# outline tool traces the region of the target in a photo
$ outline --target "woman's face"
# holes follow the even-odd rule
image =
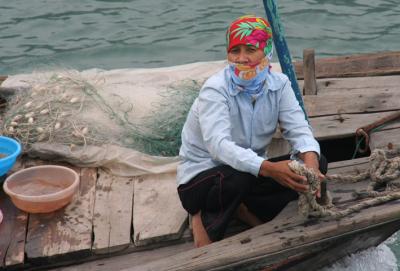
[[[263,50],[251,45],[245,45],[241,44],[232,48],[228,53],[228,61],[238,64],[253,66],[254,65],[258,65],[265,56]]]

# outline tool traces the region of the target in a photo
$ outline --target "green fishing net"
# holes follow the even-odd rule
[[[158,92],[159,96],[144,116],[136,117],[136,111],[142,106],[142,102],[128,99],[124,93],[105,93],[102,89],[103,81],[101,77],[88,80],[84,79],[79,73],[65,72],[63,73],[55,73],[44,80],[38,80],[38,82],[29,82],[29,87],[17,92],[7,99],[7,106],[2,117],[1,129],[3,134],[19,139],[27,150],[33,143],[44,142],[62,144],[72,147],[79,146],[113,144],[134,149],[148,154],[162,156],[174,156],[178,154],[181,141],[180,133],[190,107],[197,96],[202,83],[195,80],[185,80],[173,83],[165,89]]]

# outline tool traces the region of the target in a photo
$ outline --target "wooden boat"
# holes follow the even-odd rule
[[[0,227],[0,266],[6,270],[36,270],[74,264],[79,266],[65,267],[58,270],[178,270],[315,270],[351,253],[379,244],[400,229],[400,202],[396,201],[369,208],[337,220],[310,219],[306,220],[297,215],[296,203],[289,204],[279,216],[269,223],[250,229],[231,227],[231,236],[221,241],[199,249],[192,249],[191,236],[187,224],[187,215],[181,208],[176,196],[174,174],[163,174],[131,178],[115,177],[98,168],[78,168],[68,165],[80,173],[81,184],[78,196],[68,207],[53,213],[42,215],[25,213],[16,209],[4,194],[0,193],[0,207],[6,216]],[[354,149],[354,133],[357,128],[400,110],[400,52],[385,53],[346,57],[316,61],[316,69],[318,94],[304,96],[306,108],[317,138],[321,143],[323,151],[331,161],[339,161],[329,163],[329,173],[345,174],[365,171],[368,166],[368,157],[350,160]],[[355,184],[329,183],[328,187],[338,208],[345,208],[360,201],[352,196],[354,191],[366,190],[366,181]],[[390,143],[395,146],[400,144],[400,122],[395,122],[371,135],[371,148],[381,148]],[[13,170],[49,162],[22,158]],[[272,151],[277,155],[287,150],[284,142],[277,133]],[[301,68],[296,66],[298,77],[302,78]],[[346,78],[354,75],[363,77]],[[340,67],[337,71],[332,67]]]

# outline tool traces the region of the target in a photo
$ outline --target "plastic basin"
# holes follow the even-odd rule
[[[21,170],[9,176],[5,181],[3,185],[4,190],[10,197],[13,203],[21,210],[31,213],[48,213],[59,209],[70,203],[79,185],[79,177],[77,173],[71,169],[62,166],[48,165],[41,166],[37,166]]]
[[[4,175],[12,168],[15,163],[17,156],[20,154],[21,150],[21,145],[15,140],[11,138],[3,136],[0,136],[0,176]]]

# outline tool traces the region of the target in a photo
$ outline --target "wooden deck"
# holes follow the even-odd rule
[[[363,249],[366,242],[365,235],[355,240],[348,237],[346,233],[350,231],[361,231],[365,229],[369,238],[381,238],[386,235],[372,237],[367,228],[377,221],[383,223],[400,216],[400,200],[386,205],[373,207],[346,218],[318,223],[313,222],[305,223],[297,214],[296,201],[290,204],[272,221],[268,223],[233,236],[221,242],[217,242],[203,249],[193,249],[193,244],[189,242],[179,243],[155,250],[136,251],[130,254],[101,259],[67,267],[59,267],[51,270],[58,271],[94,270],[100,271],[111,270],[139,271],[162,270],[220,270],[215,266],[215,262],[222,266],[228,266],[238,258],[247,258],[249,263],[253,259],[257,259],[259,254],[266,253],[270,251],[291,249],[304,250],[311,253],[318,245],[319,240],[325,240],[337,236],[341,236],[343,246],[336,248],[337,256],[342,255],[348,251],[346,247],[351,245],[347,242],[359,242],[359,249]],[[340,184],[332,182],[328,185],[336,206],[346,206],[354,202],[353,192],[366,189],[367,181],[356,184]],[[352,160],[332,163],[329,164],[329,172],[334,173],[341,173],[348,174],[355,173],[365,170],[368,166],[368,158],[360,158]],[[335,242],[330,242],[326,248],[328,251]],[[333,261],[336,255],[331,255]],[[248,270],[244,268],[235,270]]]
[[[199,254],[203,250],[193,250],[185,252],[192,247],[190,231],[187,226],[187,215],[181,206],[176,191],[175,174],[161,174],[127,178],[111,176],[100,168],[76,168],[70,165],[80,176],[80,184],[79,191],[71,204],[59,211],[48,214],[28,214],[15,208],[6,195],[0,190],[0,208],[4,214],[4,219],[0,227],[0,269],[40,269],[84,262],[81,266],[60,268],[57,270],[165,270],[174,270],[176,261],[183,260],[182,256],[172,257],[170,261],[165,260],[158,262],[154,260],[182,253],[186,257],[197,257],[208,260]],[[315,135],[319,141],[353,137],[356,129],[392,113],[400,110],[400,66],[398,54],[387,56],[392,61],[386,70],[386,76],[347,78],[352,71],[343,66],[343,78],[321,78],[333,74],[328,70],[317,71],[317,94],[304,96],[305,104]],[[298,232],[289,232],[290,226],[300,225],[291,206],[274,221],[232,237],[229,242],[242,244],[234,246],[236,253],[248,253],[249,257],[257,257],[255,242],[249,242],[245,237],[251,236],[250,241],[268,234],[276,237],[275,249],[279,246],[294,247],[300,244],[310,244],[316,241],[317,235],[306,235],[301,240],[295,237]],[[386,147],[388,143],[400,146],[400,121],[396,121],[371,135],[371,147],[376,148]],[[346,173],[363,171],[367,165],[366,157],[353,160],[331,163],[329,172]],[[349,204],[354,200],[352,193],[356,187],[333,183],[328,186],[337,204]],[[331,232],[318,231],[318,225],[313,228],[320,238],[338,231],[339,225],[343,233],[352,228],[352,220],[345,219],[328,225]],[[274,139],[274,148],[269,149],[272,156],[287,152],[287,145],[277,133]],[[396,202],[387,207],[373,207],[376,214],[392,212],[400,214],[400,202]],[[23,157],[12,171],[43,163],[52,164],[48,161],[33,161]],[[370,64],[368,73],[355,75],[382,75],[382,66]],[[228,248],[216,243],[209,248],[214,252],[228,253]],[[368,217],[367,212],[362,212],[357,221],[366,226]],[[290,243],[284,242],[279,238],[293,235]],[[205,270],[206,266],[198,261],[197,270]],[[361,183],[358,189],[364,189],[367,183]],[[235,255],[227,253],[225,259],[229,256],[235,260]],[[376,57],[379,61],[367,63],[381,63],[382,58]],[[265,252],[268,247],[257,247]],[[357,58],[354,63],[364,61]],[[300,81],[301,88],[304,82]]]
[[[0,254],[3,267],[24,268],[37,266],[50,265],[57,262],[86,260],[112,254],[125,253],[151,248],[169,245],[172,241],[185,242],[182,238],[187,220],[187,213],[182,209],[176,193],[176,182],[174,174],[163,174],[152,176],[133,178],[115,177],[98,168],[76,168],[70,165],[62,164],[75,170],[80,176],[80,187],[72,203],[60,210],[49,214],[28,214],[17,209],[6,195],[0,194],[0,207],[4,215],[4,220],[0,227]],[[39,164],[53,164],[48,161],[34,161],[22,158],[12,172],[24,168]]]

